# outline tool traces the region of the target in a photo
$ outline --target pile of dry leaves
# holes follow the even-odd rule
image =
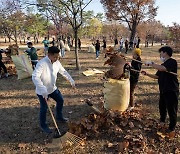
[[[108,110],[110,111],[104,111],[98,114],[92,113],[87,117],[75,122],[69,122],[69,131],[77,136],[86,137],[88,141],[88,139],[93,138],[99,138],[106,137],[108,140],[106,148],[114,148],[118,152],[125,152],[148,153],[154,153],[158,147],[157,145],[163,142],[169,142],[175,136],[168,137],[162,134],[157,133],[160,128],[160,124],[155,120],[149,117],[147,113],[142,111],[142,105],[138,105],[134,111],[128,111],[121,113],[114,111]],[[178,148],[174,150],[177,154]]]

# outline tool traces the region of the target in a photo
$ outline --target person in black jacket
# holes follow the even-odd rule
[[[3,67],[3,69],[5,74],[5,77],[8,77],[7,69],[3,62],[2,61],[2,53],[5,52],[2,48],[0,51],[0,79],[2,77],[1,75],[1,71]]]
[[[98,59],[100,51],[100,44],[99,40],[97,40],[95,45],[96,53],[96,59]]]
[[[142,71],[142,74],[158,80],[160,95],[159,103],[160,121],[161,126],[164,126],[167,115],[168,112],[170,122],[169,125],[169,127],[167,131],[167,135],[169,135],[174,132],[177,121],[178,100],[179,92],[179,84],[177,76],[177,62],[175,59],[171,58],[173,52],[172,48],[168,46],[164,46],[159,49],[160,54],[160,58],[163,63],[160,65],[156,64],[153,62],[146,62],[146,65],[150,66],[157,70],[156,74],[150,74],[144,71]]]
[[[132,70],[130,72],[130,104],[129,102],[130,106],[129,110],[132,110],[134,107],[134,91],[138,82],[139,76],[139,72],[133,71],[133,69],[139,71],[141,70],[141,67],[142,63],[138,62],[136,62],[139,61],[141,61],[141,49],[137,48],[135,48],[133,54],[133,58],[134,60],[132,60],[131,65]],[[135,60],[136,60],[138,60],[136,61]]]

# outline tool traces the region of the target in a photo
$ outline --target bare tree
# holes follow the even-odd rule
[[[78,39],[78,31],[83,22],[83,12],[84,10],[92,0],[59,0],[61,3],[65,8],[65,13],[67,17],[67,19],[70,25],[72,26],[74,34],[75,42],[75,48],[76,64],[76,69],[80,70],[80,65],[78,53],[78,45],[77,47]]]
[[[54,21],[60,21],[56,24],[57,26],[61,25],[60,23],[64,22],[64,21],[71,25],[71,26],[73,30],[75,41],[75,47],[76,65],[76,69],[80,70],[80,65],[78,53],[78,48],[77,44],[78,36],[78,31],[80,28],[83,22],[83,12],[84,10],[92,0],[44,0],[46,1],[41,0],[37,0],[38,3],[36,5],[39,7],[44,7],[45,10],[49,10],[48,11],[51,16],[51,20]],[[60,17],[62,17],[61,20],[55,20],[55,19],[57,16],[54,12],[55,12],[60,15],[58,16]],[[49,9],[49,7],[53,7],[55,9]]]
[[[131,30],[130,38],[130,42],[133,42],[136,32],[137,25],[142,21],[144,20],[148,20],[152,19],[156,16],[157,8],[156,6],[155,8],[155,0],[101,0],[101,2],[103,5],[105,9],[106,15],[109,19],[120,20],[118,21],[126,22],[128,25],[130,32]]]

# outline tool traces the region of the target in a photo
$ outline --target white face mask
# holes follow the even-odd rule
[[[165,58],[164,57],[160,57],[160,60],[163,62],[165,62]]]

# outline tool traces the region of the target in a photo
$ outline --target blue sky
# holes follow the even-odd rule
[[[180,24],[180,0],[156,0],[156,6],[159,6],[158,13],[156,17],[156,19],[162,21],[160,22],[167,26],[168,25],[170,25],[171,26],[173,22],[178,22],[176,23]],[[92,10],[96,13],[101,12],[103,13],[104,12],[103,10],[102,3],[101,5],[100,0],[94,0],[87,6],[86,10]]]

